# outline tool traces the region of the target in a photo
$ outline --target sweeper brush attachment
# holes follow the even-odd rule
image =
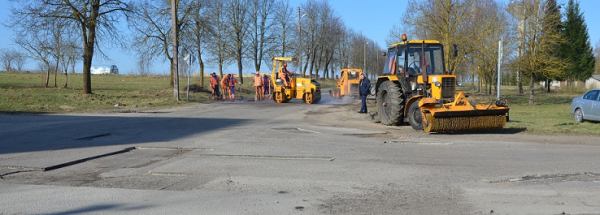
[[[423,116],[424,114],[423,129],[426,132],[438,132],[461,131],[495,129],[500,129],[504,127],[508,117],[507,115],[509,110],[505,101],[496,101],[490,104],[482,104],[474,105],[470,104],[463,93],[459,92],[456,96],[454,102],[444,104],[440,105],[439,103],[427,103],[428,99],[423,99],[421,109]]]
[[[427,123],[424,127],[424,132],[438,132],[461,131],[476,130],[495,129],[499,129],[503,128],[506,122],[506,116],[502,115],[492,116],[474,116],[452,117],[435,118],[430,113],[426,114],[427,119]]]

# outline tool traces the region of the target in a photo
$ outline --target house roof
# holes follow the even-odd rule
[[[591,79],[592,78],[600,81],[600,75],[592,75]]]

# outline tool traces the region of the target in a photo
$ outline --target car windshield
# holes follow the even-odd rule
[[[413,71],[420,72],[422,67],[425,68],[428,74],[442,75],[444,72],[443,55],[442,46],[439,44],[424,44],[425,51],[423,52],[421,44],[411,44],[408,49],[408,67],[409,71]]]

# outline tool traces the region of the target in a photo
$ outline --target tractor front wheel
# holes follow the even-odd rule
[[[422,114],[420,108],[418,104],[420,100],[418,100],[411,104],[408,114],[409,122],[412,128],[416,130],[423,130],[423,123]]]

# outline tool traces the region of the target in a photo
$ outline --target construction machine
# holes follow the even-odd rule
[[[358,88],[360,80],[360,76],[362,72],[362,69],[354,69],[349,68],[340,70],[340,76],[336,84],[336,88],[332,88],[331,93],[333,97],[339,99],[347,95],[355,96],[355,97],[359,96]]]
[[[273,72],[272,79],[274,90],[273,88],[272,96],[273,100],[278,103],[286,103],[294,98],[298,99],[302,99],[305,103],[310,104],[320,101],[321,97],[321,85],[316,81],[312,79],[296,77],[294,74],[288,75],[290,84],[289,87],[284,86],[284,82],[278,74],[282,67],[283,63],[290,61],[295,61],[295,58],[285,57],[273,57],[274,62],[273,65]]]
[[[444,46],[437,40],[408,40],[403,33],[401,42],[392,45],[388,50],[386,63],[383,75],[379,76],[375,86],[376,94],[377,110],[382,124],[389,125],[397,125],[407,122],[416,130],[423,130],[427,132],[440,132],[491,129],[502,129],[508,119],[509,111],[507,100],[495,100],[488,104],[478,104],[468,100],[466,95],[462,91],[456,92],[456,75],[449,75],[445,67],[444,54]],[[455,57],[457,53],[456,47],[453,52]]]

